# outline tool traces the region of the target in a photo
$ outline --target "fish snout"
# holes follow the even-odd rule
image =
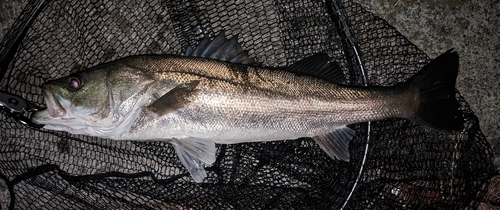
[[[54,118],[60,117],[66,115],[66,110],[62,107],[57,98],[52,92],[51,86],[47,84],[43,84],[42,87],[42,91],[49,115]]]

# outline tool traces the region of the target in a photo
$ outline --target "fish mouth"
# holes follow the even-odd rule
[[[50,87],[46,86],[43,86],[43,94],[47,107],[48,112],[50,116],[54,118],[61,117],[65,115],[66,115],[66,111],[60,103],[58,99],[58,95],[55,95],[51,93]]]

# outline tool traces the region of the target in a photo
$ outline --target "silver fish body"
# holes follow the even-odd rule
[[[145,75],[152,71],[150,89],[144,90],[147,103],[139,107],[145,107],[157,98],[152,93],[163,95],[175,87],[197,80],[196,93],[189,96],[189,102],[181,108],[174,110],[162,116],[158,116],[146,108],[142,108],[138,120],[142,123],[134,123],[129,131],[116,136],[107,136],[114,139],[139,140],[182,138],[186,137],[204,139],[218,143],[228,144],[255,141],[267,141],[310,137],[329,132],[336,128],[355,123],[394,117],[412,116],[415,111],[418,98],[409,90],[378,88],[373,89],[343,86],[312,77],[301,76],[285,71],[232,64],[200,58],[175,57],[171,56],[143,57],[131,57],[124,61],[128,66],[143,67],[141,73]],[[151,135],[151,129],[156,132]],[[140,82],[136,81],[130,85]]]
[[[355,133],[345,125],[394,117],[415,119],[438,130],[450,131],[459,129],[462,121],[454,94],[454,87],[458,64],[458,55],[449,51],[432,62],[408,82],[394,87],[355,87],[337,84],[315,76],[299,73],[293,70],[307,67],[307,61],[291,68],[266,68],[205,58],[165,55],[132,56],[120,60],[97,66],[87,71],[48,83],[43,86],[47,110],[38,112],[32,117],[35,123],[46,124],[44,128],[120,140],[162,140],[171,141],[182,162],[197,182],[202,182],[206,175],[201,163],[210,164],[215,161],[215,143],[224,144],[292,139],[311,136],[331,158],[349,160],[348,143]],[[320,55],[307,60],[311,62],[323,60]],[[448,107],[434,110],[435,105]],[[427,81],[436,76],[436,81]]]

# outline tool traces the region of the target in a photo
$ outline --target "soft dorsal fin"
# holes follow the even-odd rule
[[[225,61],[242,64],[255,64],[254,59],[250,58],[247,51],[244,50],[238,42],[237,35],[228,40],[225,36],[224,32],[221,32],[216,38],[212,40],[208,37],[203,38],[196,48],[187,47],[185,54],[187,56],[216,59],[216,60]]]
[[[336,62],[329,62],[330,58],[327,54],[321,53],[323,54],[316,54],[309,57],[303,59],[285,68],[286,71],[292,72],[300,75],[304,75],[311,76],[326,80],[333,83],[345,83],[345,77],[338,63]]]

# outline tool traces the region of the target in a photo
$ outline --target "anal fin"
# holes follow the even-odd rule
[[[331,132],[312,137],[315,141],[331,158],[340,160],[349,161],[350,156],[348,146],[349,146],[349,142],[353,137],[355,133],[353,129],[343,126]]]
[[[205,179],[207,175],[202,163],[209,165],[215,162],[216,157],[216,148],[214,142],[191,138],[187,138],[183,139],[173,139],[172,143],[176,152],[180,159],[182,164],[184,165],[194,180],[199,183]]]

